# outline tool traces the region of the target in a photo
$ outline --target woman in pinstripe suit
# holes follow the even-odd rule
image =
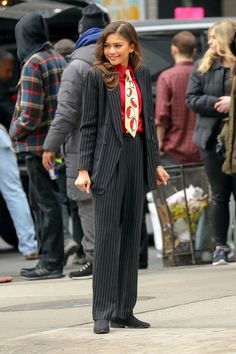
[[[89,71],[84,79],[84,95],[79,152],[79,175],[75,183],[79,189],[89,193],[91,186],[95,208],[95,256],[93,274],[93,305],[94,333],[108,333],[111,327],[122,328],[126,327],[139,328],[148,328],[150,324],[139,320],[132,314],[137,298],[137,285],[139,250],[144,197],[146,191],[155,189],[157,182],[166,184],[169,176],[160,164],[158,146],[153,121],[153,112],[152,95],[150,74],[147,68],[141,64],[141,55],[136,32],[132,25],[126,22],[118,21],[107,26],[97,43],[95,56],[96,60],[94,68]],[[127,80],[136,94],[136,116],[130,129],[126,124],[127,110]],[[128,80],[127,68],[130,75]]]

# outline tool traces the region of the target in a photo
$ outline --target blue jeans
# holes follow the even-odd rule
[[[11,150],[11,142],[10,138],[6,132],[0,130],[0,191],[5,201],[13,222],[19,242],[18,246],[19,250],[22,254],[27,254],[37,250],[37,243],[35,239],[35,232],[34,225],[29,206],[26,196],[21,183],[17,161],[15,153]]]

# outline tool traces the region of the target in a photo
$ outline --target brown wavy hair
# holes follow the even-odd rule
[[[121,36],[129,42],[129,44],[134,44],[134,52],[130,53],[129,60],[129,64],[133,70],[137,70],[141,64],[142,60],[142,56],[138,40],[137,34],[134,28],[130,23],[123,21],[117,21],[109,24],[104,30],[97,42],[95,52],[95,61],[94,65],[99,68],[102,72],[103,76],[103,80],[106,86],[111,90],[115,89],[119,82],[119,77],[117,72],[114,67],[106,58],[104,54],[104,45],[108,36],[111,34],[116,34]]]

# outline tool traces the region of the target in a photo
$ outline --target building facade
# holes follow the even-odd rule
[[[221,16],[225,17],[230,16],[236,16],[236,1],[234,0],[175,0],[146,0],[146,8],[145,10],[147,19],[156,18],[174,18],[174,8],[184,6],[202,6],[205,10],[205,17],[216,17]]]

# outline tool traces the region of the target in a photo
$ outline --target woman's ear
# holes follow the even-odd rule
[[[175,57],[178,53],[179,55],[179,51],[178,48],[174,45],[172,43],[171,48],[171,53],[172,57]]]
[[[129,53],[133,53],[134,51],[134,44],[131,44],[129,48]]]

